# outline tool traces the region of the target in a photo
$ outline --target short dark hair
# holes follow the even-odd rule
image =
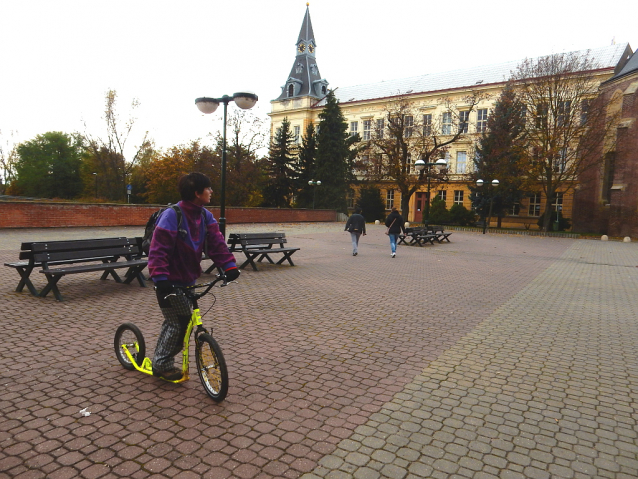
[[[356,209],[354,210],[356,214],[361,214],[362,210],[361,207],[358,206],[354,208]]]
[[[210,179],[205,174],[194,172],[181,177],[178,183],[178,189],[182,200],[187,201],[193,201],[196,197],[195,193],[202,193],[204,189],[212,186]]]

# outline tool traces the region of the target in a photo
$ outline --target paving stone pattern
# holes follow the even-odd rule
[[[401,247],[393,260],[383,226],[371,226],[356,258],[351,255],[349,236],[340,224],[229,227],[229,231],[285,230],[291,245],[302,247],[294,256],[296,267],[264,265],[259,272],[244,270],[239,284],[217,291],[215,304],[204,320],[221,344],[229,367],[231,386],[227,399],[220,406],[208,400],[196,376],[178,386],[122,369],[113,354],[113,335],[120,322],[133,321],[143,330],[151,356],[161,319],[151,290],[102,280],[87,274],[64,277],[59,284],[65,303],[14,292],[19,275],[9,268],[0,269],[0,319],[4,331],[0,385],[0,477],[132,477],[226,478],[313,477],[637,477],[635,418],[637,249],[635,244],[455,232],[451,243],[424,247]],[[23,230],[23,234],[52,239],[87,237],[90,230]],[[0,260],[15,260],[19,235],[0,232]],[[119,236],[117,229],[101,229],[94,236]],[[201,302],[205,312],[213,299]],[[37,288],[46,283],[36,275]],[[79,414],[86,407],[91,416]]]

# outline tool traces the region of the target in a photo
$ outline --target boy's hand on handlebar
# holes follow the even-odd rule
[[[226,281],[232,281],[236,280],[239,276],[240,275],[240,271],[237,267],[234,267],[230,268],[225,271]]]

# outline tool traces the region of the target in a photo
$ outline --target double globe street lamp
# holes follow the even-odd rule
[[[222,102],[224,106],[223,121],[222,163],[221,169],[220,216],[218,220],[221,232],[225,239],[225,225],[226,221],[225,214],[225,194],[226,172],[226,139],[227,117],[227,109],[229,101],[234,101],[238,107],[245,110],[250,109],[255,105],[258,100],[258,96],[252,92],[247,91],[235,93],[231,96],[225,95],[220,98],[216,98],[202,97],[195,100],[196,105],[201,112],[207,114],[213,114]]]
[[[490,194],[490,201],[489,212],[487,222],[484,213],[483,215],[483,233],[485,235],[488,224],[491,220],[494,196],[492,192],[488,190]],[[495,179],[491,181],[492,188],[496,188],[500,183],[498,179]],[[481,178],[476,181],[476,186],[480,188],[484,186],[484,182]],[[484,208],[483,211],[484,212]]]
[[[309,182],[308,180],[308,185],[313,186],[313,211],[315,208],[315,203],[316,191],[316,187],[321,185],[321,181],[319,180],[310,180]]]
[[[426,207],[425,216],[425,220],[429,223],[430,205],[430,190],[431,186],[430,182],[431,176],[431,167],[437,167],[437,169],[443,168],[447,166],[447,160],[442,158],[432,163],[426,163],[424,160],[420,159],[415,162],[415,168],[421,174],[425,174],[427,178],[427,195],[425,209]],[[427,167],[427,170],[423,173],[423,172]]]

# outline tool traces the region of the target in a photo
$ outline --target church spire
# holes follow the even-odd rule
[[[296,55],[294,63],[286,83],[282,88],[282,93],[277,100],[307,96],[318,98],[323,98],[327,92],[327,88],[328,82],[321,78],[316,60],[316,43],[309,12],[309,5],[308,2],[306,11],[296,45]]]

